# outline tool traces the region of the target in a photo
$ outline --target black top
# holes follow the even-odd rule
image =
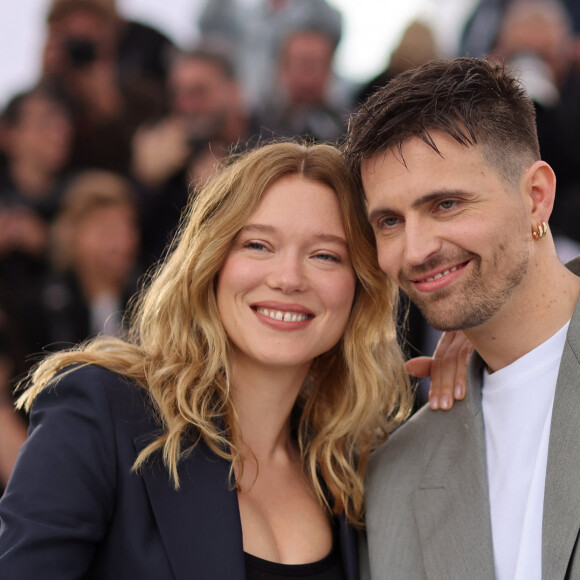
[[[338,528],[333,526],[333,545],[330,553],[323,559],[311,563],[291,565],[268,561],[244,552],[247,580],[276,580],[288,578],[299,578],[303,580],[345,580],[344,571],[338,537]]]

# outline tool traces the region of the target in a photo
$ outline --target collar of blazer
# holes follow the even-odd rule
[[[580,528],[580,494],[578,481],[580,477],[580,300],[578,300],[568,332],[560,366],[554,402],[550,435],[544,502],[542,559],[544,579],[556,579],[565,578],[568,566],[576,545]],[[576,258],[575,263],[580,267],[580,261]]]
[[[485,460],[484,428],[481,407],[481,370],[484,363],[479,356],[473,355],[468,371],[468,392],[465,400],[446,413],[437,423],[439,428],[435,434],[439,441],[423,475],[423,479],[413,496],[413,507],[421,542],[426,573],[428,578],[470,578],[476,569],[478,578],[494,578],[494,570],[488,487]]]
[[[212,452],[202,440],[189,455],[179,463],[180,490],[176,491],[160,459],[152,460],[143,468],[142,474],[151,504],[176,580],[190,580],[194,571],[197,578],[226,578],[230,580],[246,580],[242,532],[237,493],[229,484],[229,463]],[[339,539],[346,580],[358,580],[358,556],[357,533],[346,521],[345,516],[339,516]],[[152,441],[152,434],[136,437],[134,443],[138,453]]]
[[[476,352],[472,357],[468,371],[468,393],[465,401],[455,406],[447,420],[438,421],[440,429],[437,433],[440,442],[424,474],[420,487],[415,493],[413,500],[428,577],[470,577],[474,570],[478,570],[478,577],[494,577],[488,486],[486,473],[483,418],[481,408],[481,373],[484,363]],[[578,488],[580,472],[580,301],[578,301],[572,318],[560,366],[552,416],[544,503],[542,563],[544,580],[565,579],[573,555],[580,529],[580,499]],[[580,274],[580,258],[566,265],[576,274]]]
[[[201,440],[189,455],[179,463],[180,490],[176,490],[160,458],[150,461],[143,469],[142,474],[152,507],[176,580],[190,580],[193,576],[201,578],[226,578],[233,580],[245,580],[242,532],[236,491],[229,488],[229,463],[212,452]],[[150,436],[141,436],[135,439],[135,446],[139,452],[151,441]]]

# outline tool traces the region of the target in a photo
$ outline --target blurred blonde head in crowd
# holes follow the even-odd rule
[[[134,194],[130,184],[125,178],[110,172],[93,170],[81,173],[71,184],[65,194],[61,211],[54,223],[52,257],[56,266],[61,270],[72,269],[78,272],[90,269],[104,278],[121,283],[132,270],[138,255],[139,233]]]

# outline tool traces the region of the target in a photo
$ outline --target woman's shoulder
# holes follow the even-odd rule
[[[47,430],[64,431],[88,438],[95,437],[103,440],[111,438],[117,441],[114,445],[128,445],[133,454],[132,441],[136,437],[158,433],[160,429],[158,414],[147,391],[136,382],[125,376],[100,366],[91,364],[66,366],[36,397],[30,409],[30,432],[42,425]]]
[[[55,374],[53,380],[49,383],[48,388],[60,391],[70,389],[94,389],[99,388],[106,391],[114,390],[131,391],[142,388],[134,380],[122,374],[101,366],[94,364],[85,364],[77,363],[65,367]]]
[[[97,409],[106,407],[111,411],[124,415],[131,412],[136,412],[140,414],[150,406],[148,392],[134,380],[122,374],[94,364],[74,364],[60,370],[38,396],[34,402],[33,409],[49,401],[54,403],[78,405],[89,405]]]

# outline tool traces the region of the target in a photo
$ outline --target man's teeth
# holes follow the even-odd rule
[[[444,272],[436,274],[435,276],[427,278],[424,280],[428,282],[437,280],[448,274],[457,270],[457,266],[452,268],[444,271]]]
[[[257,308],[256,311],[261,314],[280,321],[292,322],[303,321],[307,319],[309,315],[291,312],[287,312],[276,310],[272,310],[261,308]]]

